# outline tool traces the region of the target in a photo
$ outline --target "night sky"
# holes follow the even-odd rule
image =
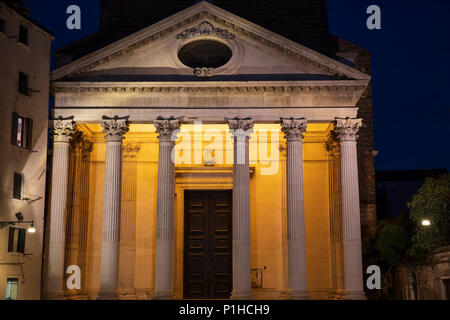
[[[331,33],[368,49],[372,55],[373,98],[374,104],[375,148],[380,152],[376,159],[376,170],[399,170],[445,168],[450,169],[450,104],[447,100],[450,92],[450,0],[411,1],[403,0],[329,0],[328,10],[329,18],[329,29]],[[32,18],[54,33],[53,50],[97,31],[99,22],[100,8],[99,3],[94,0],[24,0],[30,10]],[[80,6],[82,14],[82,30],[67,30],[66,25],[66,8],[73,4]],[[382,30],[370,30],[366,29],[367,7],[375,3],[381,8],[382,18]]]

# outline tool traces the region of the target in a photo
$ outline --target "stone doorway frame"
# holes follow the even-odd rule
[[[227,166],[205,166],[191,167],[175,166],[175,251],[174,288],[174,292],[176,299],[183,299],[184,287],[183,289],[184,265],[183,266],[184,249],[184,194],[186,190],[233,190],[233,165]],[[255,171],[254,166],[250,170],[250,175]]]

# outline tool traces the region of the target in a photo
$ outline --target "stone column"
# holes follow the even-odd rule
[[[122,194],[120,239],[119,278],[119,284],[120,296],[122,300],[127,300],[136,299],[135,284],[135,266],[136,244],[136,199],[137,177],[137,155],[140,149],[140,145],[130,144],[123,144],[123,162],[122,166],[123,170],[122,179]]]
[[[175,185],[174,162],[172,158],[172,151],[174,147],[176,138],[175,132],[180,128],[181,118],[171,118],[167,119],[159,117],[154,122],[159,138],[158,180],[157,191],[157,229],[156,252],[155,281],[155,290],[154,299],[174,299],[174,293],[173,282],[174,260],[174,209]]]
[[[362,119],[342,119],[336,118],[336,124],[335,131],[340,139],[341,159],[341,182],[342,204],[342,223],[343,229],[342,233],[343,249],[344,279],[344,299],[365,299],[365,295],[363,287],[363,280],[361,238],[360,209],[358,178],[357,147],[357,133],[362,124]]]
[[[66,237],[64,269],[65,271],[69,265],[79,265],[78,260],[78,245],[79,237],[80,215],[80,191],[81,151],[82,153],[81,142],[83,138],[83,133],[79,131],[76,131],[72,138],[71,145],[69,149],[69,168],[68,191],[66,215]],[[79,290],[65,288],[65,299],[75,300],[79,298]]]
[[[233,261],[233,286],[232,299],[252,299],[253,295],[251,289],[251,258],[250,235],[250,182],[249,159],[249,136],[251,133],[254,125],[254,121],[250,119],[236,119],[226,119],[229,125],[230,131],[233,135],[234,141],[234,163],[233,186],[233,231],[233,245],[232,249]]]
[[[339,142],[335,139],[335,134],[332,132],[326,144],[329,155],[330,192],[331,205],[330,209],[330,222],[331,244],[332,279],[332,286],[333,292],[330,292],[329,299],[334,300],[341,300],[343,297],[344,279],[343,270],[342,236],[341,191],[341,185],[340,168],[341,164],[340,155],[340,149]]]
[[[80,186],[80,225],[79,232],[78,255],[78,264],[81,270],[81,290],[79,294],[80,299],[88,299],[87,290],[87,252],[88,232],[89,210],[89,192],[90,170],[90,155],[93,150],[94,145],[88,137],[84,134],[84,138],[81,143],[82,145],[80,179],[81,177]]]
[[[126,132],[128,132],[128,117],[120,118],[119,117],[109,118],[103,115],[102,125],[106,134],[105,182],[104,187],[104,202],[103,223],[101,269],[100,280],[100,298],[117,298],[117,293],[119,254],[121,197],[122,141]]]
[[[302,146],[303,135],[307,126],[307,119],[281,118],[282,131],[286,134],[287,146],[287,162],[286,166],[287,184],[287,215],[288,259],[289,289],[288,295],[290,299],[301,300],[308,299],[306,281],[306,257],[305,234],[304,184],[303,181],[303,144]]]
[[[50,122],[53,139],[52,181],[51,186],[50,217],[50,229],[49,240],[48,263],[48,269],[46,283],[46,292],[45,296],[50,299],[57,298],[63,298],[64,282],[65,232],[65,224],[67,205],[68,177],[69,169],[69,152],[70,142],[75,131],[75,124],[73,117],[65,118],[60,117]]]

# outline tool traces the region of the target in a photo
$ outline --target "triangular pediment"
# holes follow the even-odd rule
[[[53,71],[52,81],[65,78],[73,78],[83,81],[176,81],[197,76],[209,78],[216,80],[225,79],[242,81],[263,80],[285,80],[290,81],[347,79],[368,81],[371,77],[358,70],[287,39],[206,2],[201,2],[168,18]],[[189,43],[202,39],[220,42],[228,46],[232,51],[231,59],[224,65],[216,68],[195,71],[181,62],[178,55],[179,50]]]

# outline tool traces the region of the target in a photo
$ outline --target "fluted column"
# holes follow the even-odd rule
[[[121,299],[136,299],[135,286],[135,273],[136,237],[136,198],[137,176],[137,155],[140,149],[140,145],[130,144],[123,144],[123,156],[122,199],[121,218],[120,243],[119,286]]]
[[[331,251],[332,271],[332,287],[334,292],[330,292],[329,299],[336,300],[342,299],[343,297],[344,279],[343,270],[342,235],[341,185],[340,168],[341,163],[340,158],[340,150],[339,143],[334,139],[335,134],[331,133],[329,141],[326,142],[329,155],[330,192],[330,197],[332,200],[330,214]]]
[[[48,298],[63,298],[64,263],[65,247],[65,224],[67,205],[68,175],[69,171],[69,145],[74,133],[75,125],[73,117],[65,118],[60,117],[50,122],[53,139],[52,181],[51,186],[50,217],[50,229],[49,240],[48,263],[48,269],[46,283],[46,292],[45,296]]]
[[[79,131],[76,131],[72,138],[71,145],[69,149],[69,168],[68,191],[66,221],[66,234],[65,257],[64,265],[66,270],[68,266],[74,265],[78,265],[78,249],[80,217],[80,201],[79,197],[80,191],[80,185],[81,153],[80,142],[83,137],[83,133]],[[65,299],[77,299],[79,291],[75,289],[71,289],[65,288]]]
[[[365,299],[363,284],[363,280],[361,238],[360,213],[359,188],[358,181],[357,146],[357,134],[362,124],[362,119],[341,119],[337,118],[335,130],[340,140],[341,160],[341,181],[342,203],[342,223],[343,229],[342,233],[343,247],[344,281],[344,299]]]
[[[93,143],[85,136],[81,143],[82,145],[81,162],[80,179],[81,177],[80,186],[80,225],[79,232],[78,255],[78,265],[81,270],[81,291],[79,295],[81,299],[87,299],[87,293],[86,289],[87,281],[87,248],[88,232],[89,210],[89,191],[90,169],[90,155],[93,150]]]
[[[308,299],[306,281],[306,257],[305,234],[305,219],[304,196],[303,169],[303,154],[302,145],[303,135],[307,126],[307,119],[281,118],[282,131],[286,134],[287,146],[287,162],[286,166],[287,184],[287,220],[288,252],[289,298],[298,300],[303,299]]]
[[[233,235],[233,246],[232,250],[233,260],[233,286],[232,299],[253,299],[251,288],[251,259],[250,236],[250,182],[249,159],[249,136],[253,129],[254,121],[250,119],[236,119],[226,119],[229,125],[230,131],[233,135],[234,141],[234,163],[233,186],[233,227],[232,231]]]
[[[174,207],[175,185],[174,163],[172,157],[172,152],[176,138],[176,132],[180,127],[181,118],[173,118],[165,119],[160,117],[154,122],[159,138],[158,178],[157,193],[157,229],[156,252],[155,283],[155,290],[154,299],[174,299],[173,281],[174,259]]]
[[[121,178],[122,142],[124,135],[128,130],[128,117],[121,118],[117,117],[111,118],[104,116],[101,125],[103,126],[106,140],[105,175],[104,194],[103,230],[102,239],[102,250],[101,263],[100,286],[100,297],[111,298],[117,297],[117,293],[119,254],[120,226],[121,184]]]

